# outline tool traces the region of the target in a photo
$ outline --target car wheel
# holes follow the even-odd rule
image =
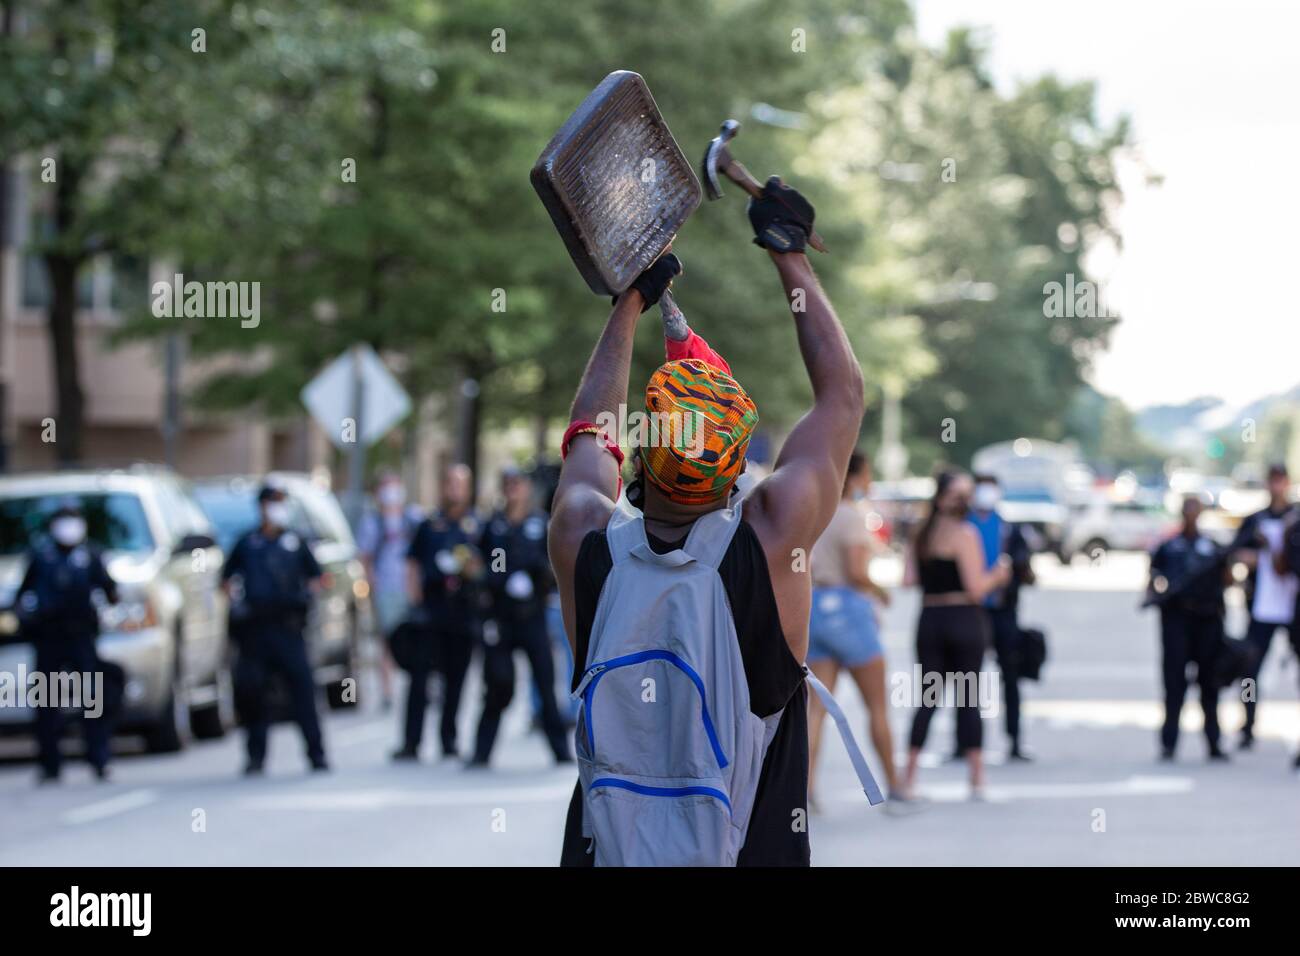
[[[155,724],[146,732],[145,739],[146,748],[149,753],[172,753],[182,751],[190,739],[190,716],[188,707],[184,699],[180,659],[180,637],[178,632],[176,643],[176,652],[171,680],[166,697]]]
[[[235,708],[232,678],[228,666],[222,665],[219,669],[215,683],[216,699],[213,703],[190,710],[190,723],[193,735],[197,739],[220,739],[235,723]]]

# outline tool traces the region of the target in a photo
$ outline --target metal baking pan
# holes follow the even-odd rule
[[[628,71],[616,71],[605,78],[572,114],[538,158],[529,176],[577,267],[593,293],[618,295],[661,255],[703,198],[700,183],[670,132],[641,75]]]

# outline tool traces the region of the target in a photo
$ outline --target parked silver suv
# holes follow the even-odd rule
[[[34,649],[21,632],[11,606],[25,571],[28,548],[44,534],[48,516],[68,497],[78,500],[87,519],[89,540],[104,549],[108,571],[118,585],[120,602],[101,611],[100,656],[125,668],[126,684],[119,734],[141,734],[152,753],[180,750],[191,736],[218,737],[234,722],[226,646],[226,603],[218,583],[223,557],[207,517],[172,472],[141,465],[128,470],[63,472],[0,477],[0,673],[32,672],[35,662]],[[24,707],[0,707],[0,733],[31,733],[35,715]]]

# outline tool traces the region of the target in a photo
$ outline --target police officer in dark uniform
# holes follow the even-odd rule
[[[1004,554],[1011,561],[1012,575],[1006,586],[989,594],[984,601],[1002,679],[1005,714],[1005,727],[1010,745],[1008,760],[1031,762],[1031,757],[1022,746],[1020,717],[1021,707],[1020,687],[1024,641],[1018,618],[1018,603],[1020,587],[1034,583],[1034,573],[1031,566],[1032,548],[1024,530],[1018,524],[1005,521],[997,510],[1001,500],[1000,484],[994,475],[976,475],[969,520],[980,534],[987,567],[993,568]]]
[[[1226,754],[1220,748],[1220,731],[1217,712],[1218,691],[1214,672],[1223,643],[1224,591],[1226,580],[1227,551],[1199,532],[1198,521],[1203,505],[1195,495],[1185,497],[1182,508],[1182,527],[1179,534],[1160,545],[1152,555],[1150,565],[1151,576],[1146,603],[1160,607],[1165,697],[1165,718],[1161,733],[1161,759],[1173,760],[1178,736],[1180,716],[1188,683],[1187,664],[1195,664],[1210,760],[1227,760]]]
[[[86,541],[87,526],[78,501],[67,501],[54,510],[47,525],[48,536],[29,552],[27,570],[14,599],[23,633],[34,643],[37,671],[43,675],[50,691],[59,683],[55,674],[97,675],[101,700],[97,716],[85,710],[83,728],[87,758],[99,780],[107,779],[113,721],[121,691],[121,670],[100,660],[94,645],[99,632],[98,605],[118,602],[116,584],[107,572],[99,549]],[[36,726],[42,782],[57,782],[61,764],[60,741],[65,720],[60,700],[45,699],[37,710]],[[82,684],[82,704],[89,688]]]
[[[434,655],[422,655],[410,671],[403,746],[392,755],[395,760],[416,760],[422,737],[427,699],[427,683],[435,658],[444,676],[440,732],[443,758],[457,757],[456,720],[466,672],[481,626],[480,591],[477,584],[483,569],[477,547],[482,525],[472,511],[472,474],[466,465],[456,464],[446,472],[440,510],[423,520],[415,531],[407,556],[413,578],[412,603],[420,606],[436,648]]]
[[[1300,513],[1293,512],[1287,525],[1283,537],[1283,546],[1275,562],[1275,570],[1280,574],[1300,574]],[[1288,632],[1290,642],[1297,659],[1300,660],[1300,595],[1298,595],[1293,616],[1293,623]],[[1300,752],[1296,753],[1293,764],[1295,770],[1300,773]]]
[[[571,762],[564,723],[556,703],[554,665],[546,622],[546,598],[553,581],[547,550],[547,524],[545,514],[534,507],[532,481],[516,467],[504,470],[501,483],[506,505],[489,519],[479,547],[487,567],[486,580],[494,628],[484,633],[484,699],[471,766],[487,767],[502,715],[512,700],[515,688],[514,652],[519,649],[527,656],[534,686],[540,698],[542,726],[557,763]]]
[[[238,539],[223,569],[221,578],[231,601],[231,636],[239,649],[234,681],[247,730],[247,774],[257,774],[263,771],[269,729],[268,696],[270,679],[277,674],[287,687],[294,717],[302,732],[310,765],[315,772],[328,770],[316,706],[314,682],[303,633],[312,597],[312,585],[323,573],[306,543],[289,529],[290,512],[284,489],[268,483],[259,490],[260,526]]]

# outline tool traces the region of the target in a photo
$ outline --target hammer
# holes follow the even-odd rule
[[[720,134],[710,141],[702,161],[702,169],[707,198],[712,201],[721,198],[723,194],[720,185],[719,174],[733,181],[753,197],[760,199],[763,195],[763,185],[738,161],[731,154],[727,144],[740,132],[740,122],[729,118],[721,125]],[[808,237],[809,244],[815,249],[823,253],[828,252],[820,235],[813,230]]]

